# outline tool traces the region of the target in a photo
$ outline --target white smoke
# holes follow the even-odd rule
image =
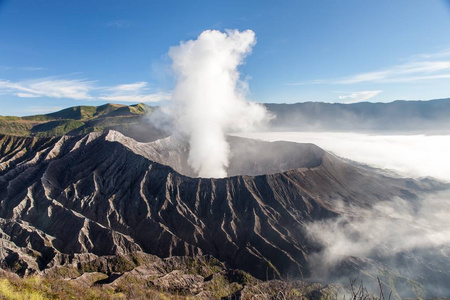
[[[225,177],[229,159],[229,146],[226,141],[226,133],[231,132],[250,130],[265,121],[268,117],[266,110],[263,106],[245,100],[246,84],[240,80],[238,66],[242,64],[245,56],[249,54],[256,41],[254,32],[250,30],[240,32],[236,30],[228,30],[224,33],[216,30],[208,30],[201,33],[197,39],[181,42],[179,46],[171,47],[169,51],[169,55],[173,62],[172,67],[176,77],[177,81],[172,98],[173,106],[169,109],[175,126],[176,133],[186,138],[190,145],[190,150],[188,162],[200,177]]]

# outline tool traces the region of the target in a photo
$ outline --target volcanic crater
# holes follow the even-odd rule
[[[6,260],[9,255],[20,260],[23,273],[39,272],[70,261],[74,263],[97,256],[126,254],[141,251],[162,257],[179,256],[211,255],[224,262],[230,267],[244,270],[259,278],[300,277],[310,275],[313,270],[308,257],[321,249],[308,233],[307,227],[310,222],[339,216],[343,209],[337,202],[368,207],[380,201],[387,201],[396,197],[411,199],[425,192],[441,188],[436,182],[388,177],[371,169],[344,161],[314,145],[283,142],[265,142],[234,137],[228,137],[231,154],[226,178],[197,178],[187,163],[188,147],[175,141],[171,137],[147,143],[140,143],[114,130],[103,133],[91,133],[84,136],[40,138],[0,136],[0,217]]]

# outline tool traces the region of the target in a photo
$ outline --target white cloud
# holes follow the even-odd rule
[[[369,82],[382,82],[386,83],[393,82],[409,82],[421,80],[425,80],[439,78],[448,78],[450,73],[427,76],[422,75],[450,70],[450,61],[425,61],[423,62],[413,62],[384,69],[377,71],[358,74],[342,79],[337,80],[333,83],[345,84],[349,84]]]
[[[40,78],[42,79],[15,82],[7,81],[0,81],[0,90],[8,92],[20,97],[39,97],[62,98],[67,98],[79,100],[84,99],[94,99],[89,93],[94,87],[94,81],[80,80],[72,80],[48,78]]]
[[[105,91],[97,98],[99,99],[108,101],[129,102],[155,102],[169,100],[171,99],[171,93],[165,92],[152,92],[148,87],[148,82],[135,82],[135,83],[116,85],[118,86],[109,87],[102,89]]]
[[[33,66],[25,67],[18,67],[4,66],[0,66],[0,70],[14,70],[27,71],[36,71],[45,70],[48,68],[40,67],[31,67]]]
[[[125,91],[130,92],[128,91],[140,92],[146,88],[148,84],[146,83],[148,82],[137,82],[135,83],[127,84],[123,84],[119,85],[109,88],[109,90],[114,91]]]
[[[159,92],[157,93],[145,95],[132,95],[134,94],[126,95],[105,96],[101,96],[97,98],[105,101],[124,102],[156,102],[170,100],[171,98],[171,94],[169,93]]]
[[[443,51],[429,54],[420,54],[409,58],[409,62],[369,72],[360,73],[345,77],[332,79],[318,79],[288,84],[291,85],[303,85],[326,84],[341,84],[376,83],[388,83],[413,82],[442,79],[446,79],[450,78],[450,49],[448,49]]]
[[[429,59],[438,59],[450,57],[450,49],[444,49],[444,50],[433,53],[425,53],[412,56],[410,59],[414,60]]]
[[[364,101],[371,99],[376,96],[383,91],[380,90],[375,90],[377,91],[363,91],[353,92],[348,95],[343,95],[338,98],[343,102],[348,103],[352,103]]]
[[[58,98],[65,98],[79,100],[100,100],[120,102],[155,102],[169,100],[172,95],[168,92],[163,92],[159,91],[155,92],[150,89],[147,82],[139,82],[128,84],[122,84],[114,86],[104,87],[98,86],[96,81],[81,79],[57,79],[51,77],[14,82],[7,80],[0,80],[0,92],[23,98],[35,98],[39,97]]]
[[[26,71],[36,71],[45,70],[48,68],[40,67],[23,67],[19,68],[19,70]]]
[[[69,98],[78,100],[85,99],[94,99],[89,93],[94,87],[94,81],[78,80],[67,80],[61,79],[54,80],[50,79],[48,80],[40,80],[32,82],[28,85],[31,91],[39,95],[55,98]]]
[[[34,98],[41,97],[40,95],[28,93],[17,93],[15,94],[17,97],[24,98]]]

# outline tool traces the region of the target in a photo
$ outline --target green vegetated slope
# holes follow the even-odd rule
[[[282,281],[278,280],[262,281],[255,278],[246,272],[227,268],[225,264],[210,256],[184,257],[173,257],[162,259],[152,255],[140,252],[136,252],[128,255],[111,256],[91,258],[85,257],[76,263],[69,263],[59,266],[55,266],[41,273],[20,277],[10,270],[0,270],[0,299],[156,299],[179,300],[202,299],[285,299],[335,299],[348,292],[344,287],[336,285],[323,286],[319,284],[307,284],[299,280]],[[371,299],[367,293],[366,299]]]
[[[134,125],[140,123],[142,116],[153,111],[155,108],[141,103],[134,105],[107,104],[100,106],[81,106],[71,107],[54,113],[39,115],[22,117],[0,116],[0,134],[14,135],[19,136],[35,136],[42,137],[67,135],[74,135],[109,129],[115,129],[121,131],[125,131]]]

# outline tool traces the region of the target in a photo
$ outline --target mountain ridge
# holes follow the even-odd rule
[[[422,101],[417,101],[399,100],[387,103],[382,103],[362,102],[345,104],[339,103],[309,102],[290,104],[283,104],[269,103],[265,104],[269,111],[273,113],[276,117],[269,126],[283,130],[318,131],[361,131],[388,132],[390,131],[402,133],[413,132],[425,132],[450,133],[450,121],[447,116],[450,114],[450,98],[446,99],[441,99]]]
[[[110,131],[106,133],[92,133],[84,136],[38,139],[1,136],[3,154],[0,164],[0,217],[6,220],[20,220],[53,237],[51,244],[54,250],[53,258],[46,257],[42,264],[49,263],[61,253],[91,253],[97,255],[110,255],[142,250],[160,256],[209,254],[235,267],[248,271],[258,278],[284,276],[288,274],[295,276],[308,276],[309,271],[307,255],[317,247],[306,238],[303,226],[309,221],[339,216],[339,208],[333,204],[337,198],[359,205],[365,206],[394,197],[409,198],[440,187],[429,183],[410,180],[387,178],[344,163],[324,152],[321,165],[309,168],[297,168],[270,175],[237,176],[220,179],[194,178],[181,175],[172,168],[153,161],[131,150],[135,146],[123,145],[120,133]],[[46,249],[33,249],[38,252]]]
[[[364,102],[344,104],[340,103],[310,102],[303,102],[290,104],[282,103],[262,103],[275,118],[269,122],[268,129],[272,130],[319,131],[343,131],[393,133],[419,133],[446,134],[450,133],[450,121],[447,117],[450,113],[450,98],[431,100],[398,100],[387,103],[380,102],[376,103]],[[0,134],[23,136],[36,136],[40,137],[85,134],[91,132],[100,132],[110,129],[116,130],[139,141],[151,141],[167,136],[168,133],[149,122],[147,116],[151,116],[153,112],[159,109],[142,103],[131,105],[113,104],[109,103],[99,106],[76,106],[45,115],[26,116],[22,117],[0,116]]]

